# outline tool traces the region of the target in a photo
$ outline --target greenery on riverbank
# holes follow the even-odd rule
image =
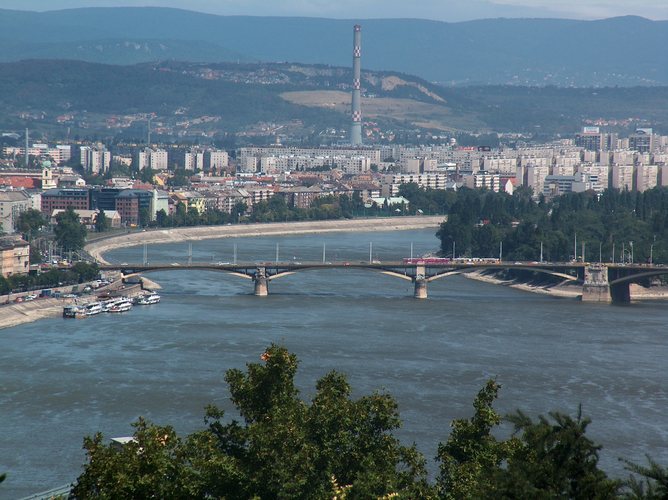
[[[542,253],[543,259],[549,261],[567,261],[575,258],[588,261],[644,262],[668,263],[668,188],[657,188],[640,193],[610,189],[601,194],[591,192],[566,194],[548,202],[541,197],[538,202],[532,201],[530,190],[518,189],[513,196],[502,193],[465,189],[450,193],[440,204],[448,213],[448,221],[442,224],[438,233],[442,254],[446,256],[452,255],[453,246],[457,257],[498,257],[502,246],[504,260],[538,261]],[[420,189],[413,195],[407,190],[404,195],[421,203],[417,195],[429,201],[443,195]]]
[[[47,271],[37,274],[15,275],[4,277],[0,277],[0,296],[13,292],[21,292],[65,285],[77,284],[92,280],[98,277],[99,271],[97,264],[91,264],[83,262],[79,262],[68,268],[53,268]]]
[[[393,434],[401,425],[396,402],[388,393],[375,393],[355,399],[344,375],[333,371],[317,381],[315,394],[310,402],[302,401],[294,382],[299,360],[284,348],[273,344],[262,354],[260,363],[249,363],[246,370],[228,369],[225,378],[242,421],[226,421],[224,413],[213,405],[206,410],[206,428],[181,438],[172,427],[155,425],[141,419],[135,423],[134,439],[120,448],[104,444],[101,433],[83,440],[89,458],[73,489],[72,498],[324,498],[401,498],[448,499],[545,498],[602,499],[621,498],[656,499],[668,496],[668,470],[651,461],[647,467],[626,463],[635,475],[626,480],[611,478],[597,465],[600,447],[585,435],[590,421],[579,413],[574,417],[555,412],[534,420],[520,411],[506,418],[515,428],[508,438],[499,438],[502,418],[492,406],[501,387],[490,379],[475,397],[473,417],[452,421],[448,440],[438,446],[439,473],[435,482],[428,481],[425,457],[413,446],[403,446]]]

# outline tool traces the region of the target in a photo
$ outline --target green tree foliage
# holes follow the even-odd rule
[[[56,225],[54,229],[55,238],[57,242],[66,251],[83,249],[85,242],[87,231],[84,225],[79,222],[79,217],[72,207],[68,207],[64,212],[59,213],[56,217]]]
[[[0,277],[0,294],[6,294],[12,291],[25,291],[63,285],[76,284],[95,279],[99,276],[99,269],[97,264],[90,264],[83,262],[78,262],[70,268],[64,268],[60,269],[56,268],[38,274],[14,275],[6,277]]]
[[[631,462],[627,460],[623,460],[626,464],[626,469],[636,474],[641,478],[632,475],[625,483],[625,498],[635,500],[662,500],[668,498],[668,468],[663,467],[647,456],[648,466],[642,466]]]
[[[635,262],[647,262],[651,257],[654,263],[668,262],[668,188],[657,187],[642,193],[608,190],[599,195],[592,192],[566,194],[547,203],[543,200],[533,201],[529,189],[519,189],[512,195],[463,188],[450,194],[447,208],[448,220],[441,225],[437,234],[440,240],[442,255],[450,255],[455,241],[457,256],[494,257],[498,255],[499,245],[503,241],[503,255],[509,260],[539,260],[542,242],[544,260],[567,261],[574,257],[574,241],[578,241],[577,256],[582,258],[582,244],[585,243],[585,259],[589,261],[621,261],[623,248],[628,252],[633,245]],[[407,188],[406,194],[421,203],[414,188]]]
[[[439,475],[435,484],[428,482],[424,458],[415,448],[402,445],[394,434],[401,424],[396,403],[390,395],[378,392],[355,399],[345,376],[333,370],[317,381],[312,400],[304,401],[294,383],[299,359],[282,346],[272,345],[261,356],[261,362],[247,364],[246,370],[230,369],[225,377],[239,420],[227,420],[223,411],[213,406],[207,407],[204,428],[181,439],[170,426],[159,426],[140,419],[135,424],[134,440],[120,449],[104,444],[101,433],[83,440],[88,460],[74,487],[71,498],[133,499],[138,498],[222,498],[233,500],[254,498],[293,499],[367,498],[448,499],[610,499],[615,498],[664,499],[668,490],[668,470],[651,461],[648,468],[627,462],[628,468],[642,478],[633,477],[625,483],[608,478],[598,467],[599,447],[585,435],[589,420],[580,413],[574,418],[555,412],[534,421],[520,411],[506,418],[514,425],[514,433],[507,439],[498,438],[502,418],[493,407],[500,385],[490,379],[474,399],[472,418],[454,420],[448,440],[438,446]]]
[[[97,215],[95,222],[95,232],[103,232],[108,231],[111,227],[111,221],[106,215],[104,211],[100,209]]]
[[[39,210],[29,209],[20,213],[16,223],[16,230],[22,233],[27,240],[30,241],[37,236],[37,235],[42,228],[47,225],[47,221]]]
[[[438,479],[438,486],[440,497],[445,499],[482,498],[484,494],[493,491],[492,481],[495,473],[500,470],[501,462],[508,458],[519,443],[514,439],[504,442],[496,439],[491,432],[501,423],[501,417],[494,409],[492,405],[497,396],[500,386],[491,379],[478,394],[474,402],[475,415],[469,419],[459,419],[452,422],[452,430],[447,443],[439,445],[437,458],[440,462],[440,473]]]
[[[223,422],[224,413],[213,406],[209,408],[206,416],[207,428],[180,440],[171,428],[152,425],[141,420],[135,424],[135,441],[119,452],[103,444],[101,434],[84,441],[88,462],[73,491],[74,498],[221,498],[236,499],[259,498],[332,498],[339,487],[344,487],[350,498],[379,498],[393,493],[408,498],[430,498],[434,492],[427,482],[424,460],[414,447],[403,447],[393,433],[400,424],[396,403],[390,395],[377,393],[357,399],[351,399],[351,389],[344,376],[333,371],[317,382],[315,395],[310,403],[301,400],[294,384],[298,363],[297,358],[283,347],[271,345],[262,356],[262,363],[249,363],[246,370],[228,370],[225,378],[242,421]]]
[[[550,413],[549,418],[540,416],[536,422],[520,411],[508,417],[509,422],[513,423],[521,445],[509,456],[506,467],[497,471],[495,475],[494,491],[504,498],[547,498],[600,499],[614,498],[621,485],[619,481],[609,479],[605,473],[598,468],[598,453],[601,448],[585,435],[590,419],[582,417],[581,407],[575,419],[557,412]]]

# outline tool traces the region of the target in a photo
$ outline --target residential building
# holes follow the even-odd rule
[[[635,189],[639,192],[643,192],[657,186],[658,182],[658,166],[654,165],[645,165],[641,164],[636,167]]]
[[[8,234],[14,233],[16,224],[21,213],[31,208],[32,204],[31,197],[25,190],[8,190],[6,191],[0,191],[0,224],[3,231]]]
[[[611,187],[622,190],[627,190],[631,191],[633,189],[634,167],[633,165],[614,165],[612,168],[611,183]]]
[[[3,277],[7,277],[19,274],[28,274],[30,265],[30,248],[29,243],[17,236],[0,237],[0,271]]]

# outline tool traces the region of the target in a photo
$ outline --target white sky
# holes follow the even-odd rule
[[[24,10],[53,10],[67,8],[103,6],[156,6],[173,7],[224,15],[308,16],[352,19],[375,18],[417,18],[453,21],[500,17],[555,17],[585,19],[602,18],[625,15],[636,15],[652,19],[668,19],[668,0],[0,0],[0,8]]]

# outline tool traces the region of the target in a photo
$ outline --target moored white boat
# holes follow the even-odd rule
[[[107,312],[116,313],[124,312],[129,311],[132,307],[132,302],[128,299],[123,299],[125,300],[118,301],[107,309]]]
[[[161,298],[160,294],[154,293],[150,293],[141,296],[137,298],[136,304],[141,305],[147,305],[156,304],[160,302]]]
[[[103,312],[103,310],[102,303],[98,302],[92,302],[85,305],[84,308],[85,313],[87,316],[91,316],[96,315],[102,312]]]

